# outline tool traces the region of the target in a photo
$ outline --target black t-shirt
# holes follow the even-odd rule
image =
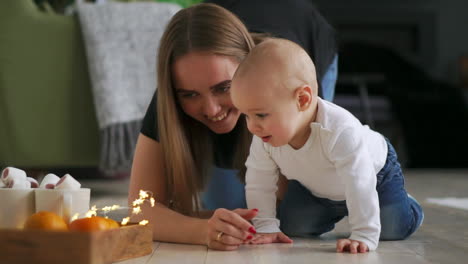
[[[159,134],[158,125],[156,121],[157,115],[156,105],[157,101],[157,92],[155,92],[148,108],[146,112],[145,116],[143,120],[142,127],[140,132],[146,136],[155,140],[159,142]]]
[[[337,51],[337,45],[335,31],[309,0],[207,0],[206,2],[217,4],[225,8],[238,16],[251,32],[264,33],[269,33],[276,37],[284,38],[292,41],[302,46],[308,52],[315,64],[319,88],[319,96],[322,94],[321,81],[330,64],[331,64]]]
[[[207,131],[210,135],[212,141],[214,157],[214,162],[217,167],[228,169],[232,169],[232,163],[234,155],[234,150],[236,134],[238,130],[235,129],[229,133],[223,134],[216,134],[212,132],[207,127]],[[141,131],[142,134],[159,142],[159,131],[158,129],[156,109],[157,103],[157,93],[155,93],[151,101],[144,118]]]

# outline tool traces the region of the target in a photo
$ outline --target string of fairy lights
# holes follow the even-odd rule
[[[107,214],[112,211],[119,210],[127,209],[132,209],[131,215],[139,215],[142,211],[141,207],[145,202],[150,203],[150,206],[153,207],[155,206],[155,200],[152,193],[148,191],[140,190],[139,193],[139,198],[135,199],[132,203],[132,207],[122,206],[118,205],[106,206],[101,208],[97,208],[94,204],[89,211],[85,213],[85,217],[89,218],[93,216],[97,216],[98,212],[101,212],[105,218],[108,218]],[[127,225],[130,219],[130,215],[121,220],[121,225],[123,226]],[[146,225],[150,222],[147,220],[142,220],[137,224],[142,225]],[[79,215],[77,212],[71,219],[71,221],[78,219]]]

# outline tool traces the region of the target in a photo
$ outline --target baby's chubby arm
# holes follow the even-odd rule
[[[355,129],[348,129],[341,131],[336,139],[335,143],[330,151],[330,158],[335,165],[337,173],[343,180],[345,187],[346,204],[349,212],[349,221],[351,229],[351,236],[347,239],[341,240],[337,242],[337,251],[364,252],[368,250],[374,250],[377,248],[380,234],[380,212],[378,195],[376,189],[376,173],[373,164],[373,160],[367,148],[365,140]]]
[[[279,228],[279,221],[276,217],[276,198],[277,184],[279,176],[279,172],[278,167],[265,148],[264,144],[258,137],[254,136],[250,150],[250,153],[246,163],[247,170],[246,175],[246,197],[248,208],[254,208],[258,209],[258,214],[252,221],[258,233],[267,233],[272,234],[281,232]]]
[[[258,209],[258,214],[252,221],[258,233],[276,233],[280,232],[279,225],[279,221],[276,217],[276,194],[277,186],[276,182],[278,178],[278,175],[274,173],[266,171],[261,171],[254,169],[248,168],[246,175],[246,199],[248,208],[252,209],[254,208]]]

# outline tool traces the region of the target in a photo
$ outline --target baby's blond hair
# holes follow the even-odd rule
[[[240,64],[235,74],[234,78],[254,77],[255,78],[266,78],[271,80],[283,87],[293,90],[306,84],[312,88],[314,95],[317,95],[317,84],[315,67],[313,62],[305,50],[297,44],[289,40],[276,38],[272,38],[262,42],[256,46]]]

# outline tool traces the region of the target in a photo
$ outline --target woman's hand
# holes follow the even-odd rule
[[[279,233],[267,233],[257,234],[252,241],[248,242],[251,244],[260,244],[279,243],[293,243],[293,239],[292,241],[288,236],[281,232],[277,232]]]
[[[366,243],[360,241],[348,239],[338,239],[336,246],[336,251],[339,252],[343,252],[348,251],[351,253],[364,253],[368,251],[368,247]]]
[[[250,210],[248,209],[237,209],[232,211],[225,209],[216,209],[212,216],[208,221],[207,242],[207,247],[218,250],[235,250],[246,241],[250,240],[256,232],[254,226],[248,221],[256,216],[258,211],[255,209]]]

